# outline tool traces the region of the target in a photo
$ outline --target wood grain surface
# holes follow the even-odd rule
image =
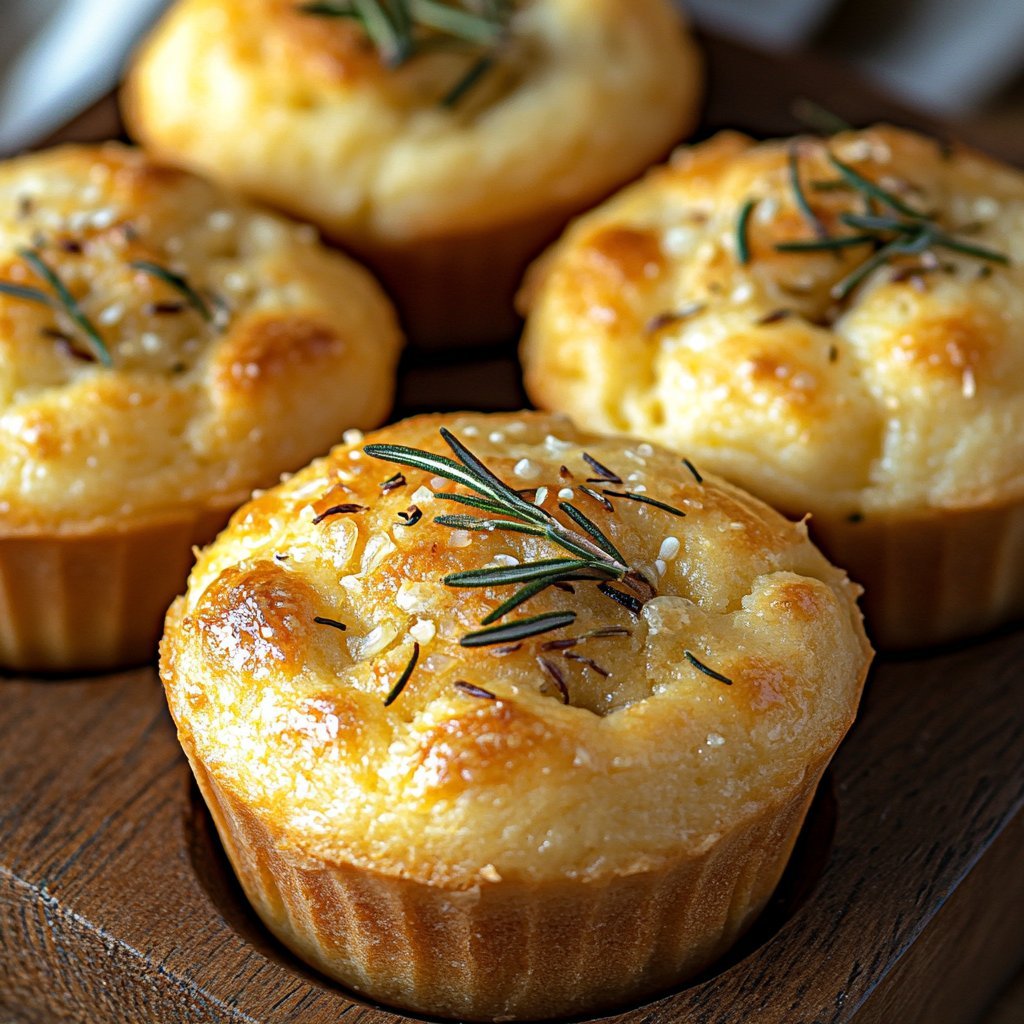
[[[873,670],[861,718],[837,758],[779,894],[760,924],[728,961],[694,984],[608,1019],[617,1024],[973,1024],[1024,961],[1024,698],[1024,632],[1010,631],[958,650],[883,662]],[[300,964],[267,934],[246,905],[228,868],[178,747],[153,668],[66,682],[0,678],[0,1022],[148,1022],[350,1022],[396,1024],[408,1018],[353,998]],[[851,82],[841,69],[798,61],[780,64],[725,44],[708,41],[711,87],[703,131],[729,124],[764,134],[794,130],[788,107],[797,93],[819,99],[855,121],[885,116],[910,124],[916,120]],[[514,408],[523,403],[512,345],[466,357],[407,356],[400,391],[400,412],[467,407]],[[67,138],[100,138],[119,130],[109,102],[69,129]]]
[[[613,1019],[624,1024],[911,1022],[973,1022],[1016,968],[1024,945],[1024,874],[1019,870],[1024,800],[1024,710],[1019,699],[1024,638],[1016,632],[945,655],[883,663],[874,670],[864,713],[831,771],[837,811],[833,841],[819,801],[812,847],[800,852],[782,911],[738,963],[700,983]],[[400,1021],[401,1017],[354,1000],[301,966],[261,930],[231,879],[180,754],[152,668],[106,678],[69,682],[6,681],[0,732],[0,948],[0,1005],[37,1021],[328,1022],[346,1014],[370,1024]]]

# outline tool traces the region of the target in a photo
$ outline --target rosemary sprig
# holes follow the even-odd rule
[[[51,308],[61,309],[86,337],[98,360],[108,369],[114,365],[111,354],[98,330],[85,314],[78,302],[65,285],[54,269],[50,267],[36,249],[19,248],[16,253],[50,289],[52,293],[52,298],[39,290],[38,294]],[[20,294],[19,297],[36,301],[42,301],[37,295]],[[15,294],[8,290],[7,294]]]
[[[938,248],[994,263],[1007,265],[1010,259],[1002,252],[968,241],[941,227],[934,217],[909,205],[891,191],[863,174],[831,153],[826,156],[841,177],[833,181],[811,183],[814,188],[826,186],[848,189],[863,200],[864,212],[845,211],[839,214],[838,220],[855,234],[831,235],[816,228],[821,222],[810,205],[800,184],[794,152],[791,148],[789,156],[790,182],[797,204],[815,229],[816,238],[776,243],[775,251],[789,253],[828,251],[870,246],[873,251],[830,289],[834,299],[844,301],[874,271],[887,264],[895,257],[918,254]],[[889,212],[880,212],[880,207],[887,208]]]
[[[574,557],[553,558],[520,565],[476,569],[447,575],[442,582],[457,587],[523,586],[491,612],[482,622],[483,626],[498,621],[509,612],[548,587],[584,580],[619,581],[645,601],[654,595],[654,587],[638,572],[633,569],[608,536],[581,510],[569,502],[559,502],[559,511],[579,529],[574,529],[542,507],[532,503],[500,479],[451,432],[442,427],[441,435],[456,459],[409,447],[390,445],[368,445],[363,449],[367,455],[400,465],[416,468],[463,485],[474,493],[434,492],[437,499],[452,501],[487,513],[487,518],[463,513],[437,516],[434,522],[453,529],[515,532],[546,538]],[[607,483],[619,477],[585,454],[584,459]]]
[[[939,247],[1004,265],[1009,263],[1008,257],[1001,252],[963,240],[942,230],[932,221],[919,221],[910,223],[882,216],[873,215],[841,214],[840,219],[846,224],[866,230],[884,233],[901,234],[915,238],[925,234],[928,238],[928,247]]]
[[[205,322],[210,323],[214,319],[212,310],[207,302],[190,284],[185,277],[174,272],[167,268],[153,262],[145,260],[134,260],[129,264],[131,268],[147,274],[161,281],[179,293],[186,302],[190,306],[198,313]]]
[[[434,47],[436,43],[452,44],[482,51],[440,100],[441,107],[454,109],[496,63],[500,48],[506,36],[513,5],[505,2],[489,2],[483,5],[424,0],[329,0],[302,4],[296,8],[302,13],[313,16],[352,19],[358,22],[387,67],[396,68]]]

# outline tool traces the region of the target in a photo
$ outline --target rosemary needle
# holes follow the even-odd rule
[[[443,108],[452,109],[479,83],[497,62],[499,51],[507,32],[513,5],[505,3],[470,4],[441,2],[437,0],[330,0],[297,5],[297,10],[311,16],[352,19],[359,24],[387,67],[395,68],[439,45],[463,47],[475,55],[464,72],[438,101]]]
[[[643,494],[631,492],[617,492],[605,489],[602,491],[606,496],[631,500],[639,503],[643,503],[658,508],[678,517],[685,517],[687,513],[664,502],[649,497]]]
[[[208,304],[203,298],[189,283],[186,278],[156,263],[145,260],[135,260],[130,263],[131,267],[160,280],[179,293],[192,308],[208,323],[213,320],[213,314]]]
[[[453,685],[455,689],[468,696],[489,700],[497,700],[496,695],[491,691],[484,688],[463,680],[456,680]]]
[[[751,198],[744,203],[738,215],[736,227],[736,246],[738,259],[741,265],[749,264],[751,257],[748,234],[750,218],[759,200]]]
[[[99,361],[107,368],[113,367],[112,357],[102,337],[53,268],[52,269],[35,249],[19,248],[16,254],[51,288],[55,301],[51,305],[62,308],[67,315],[88,339]]]
[[[24,286],[8,281],[0,281],[0,294],[5,294],[15,298],[39,303],[53,309],[53,302],[47,294],[39,289],[28,286]]]
[[[733,680],[711,668],[702,662],[689,650],[684,650],[684,656],[688,663],[702,673],[714,679],[727,685],[733,685]]]
[[[414,642],[413,647],[413,652],[407,664],[396,683],[388,694],[384,702],[384,706],[389,707],[399,697],[409,680],[416,666],[420,651],[420,647],[418,642]]]
[[[576,620],[576,613],[572,611],[546,613],[483,629],[468,634],[461,638],[460,645],[466,647],[476,647],[513,642],[569,626]]]
[[[795,144],[789,147],[788,158],[788,164],[791,187],[798,207],[817,237],[821,239],[826,239],[830,236],[824,225],[811,206],[801,185],[799,171],[799,155]]]

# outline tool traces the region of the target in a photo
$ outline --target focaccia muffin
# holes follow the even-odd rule
[[[269,485],[337,442],[347,427],[377,425],[390,409],[400,339],[392,307],[369,273],[317,243],[314,231],[260,211],[188,173],[159,166],[138,152],[119,145],[62,148],[9,161],[0,168],[0,664],[7,669],[94,669],[153,657],[167,605],[185,584],[193,544],[208,541],[255,487]]]
[[[509,337],[514,326],[512,296],[526,264],[571,218],[663,157],[695,122],[699,61],[672,0],[511,0],[362,4],[365,19],[346,1],[310,5],[294,0],[179,0],[140,51],[122,95],[124,117],[134,137],[163,158],[197,169],[310,221],[372,265],[396,299],[413,339],[445,343]]]
[[[581,434],[564,418],[527,414],[419,416],[344,446],[243,508],[197,562],[186,595],[172,606],[161,647],[161,673],[179,736],[242,886],[267,926],[302,958],[362,994],[418,1012],[472,1019],[532,1018],[595,1012],[646,996],[693,975],[721,955],[751,923],[774,890],[825,766],[852,721],[870,656],[855,599],[859,591],[810,544],[805,528],[669,452],[643,443]]]
[[[523,350],[528,392],[539,405],[568,412],[592,430],[633,432],[685,452],[796,518],[811,512],[811,531],[831,557],[864,586],[869,633],[886,646],[934,644],[969,635],[1024,614],[1024,174],[971,152],[888,126],[823,138],[755,143],[731,132],[688,150],[574,225],[535,269],[522,296],[530,312]]]

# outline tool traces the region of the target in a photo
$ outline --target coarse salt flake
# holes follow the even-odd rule
[[[124,312],[124,304],[116,303],[107,307],[100,312],[97,317],[97,322],[104,326],[116,324],[122,319]]]
[[[207,219],[207,224],[210,229],[216,231],[223,231],[228,229],[234,225],[234,216],[230,211],[224,210],[216,210],[211,212]]]
[[[409,634],[418,642],[422,644],[428,643],[436,635],[436,625],[432,620],[426,619],[418,619],[409,629]]]
[[[659,558],[666,560],[670,560],[676,557],[680,549],[680,542],[675,536],[667,536],[663,540],[659,550]]]

